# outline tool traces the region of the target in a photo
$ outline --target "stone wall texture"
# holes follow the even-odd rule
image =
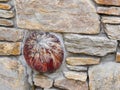
[[[120,90],[120,0],[0,0],[0,90]],[[31,68],[26,62],[23,51],[26,38],[30,33],[35,31],[38,32],[49,32],[53,34],[58,37],[61,43],[64,53],[64,58],[61,67],[54,72],[50,73],[41,73]],[[36,54],[32,55],[38,60],[39,54],[34,53]],[[48,43],[47,40],[53,40],[48,36],[46,37],[48,38],[44,43]],[[57,53],[58,49],[57,50],[55,46],[53,51]],[[60,55],[55,55],[58,61]],[[39,47],[34,45],[35,49]],[[49,58],[47,56],[41,59]],[[50,69],[52,68],[52,65],[49,65]],[[50,42],[50,45],[55,44]],[[59,43],[54,46],[60,45]],[[33,61],[34,58],[30,61],[35,62]],[[35,43],[31,41],[30,43]],[[43,49],[43,54],[45,53]],[[47,44],[44,46],[47,47]]]

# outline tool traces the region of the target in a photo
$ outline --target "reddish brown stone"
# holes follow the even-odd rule
[[[95,0],[96,3],[102,5],[111,5],[120,6],[120,0]]]
[[[26,39],[24,47],[24,56],[29,66],[30,66],[34,69],[40,72],[52,72],[59,68],[63,60],[63,50],[59,39],[53,34],[42,32],[36,32],[38,31],[31,33],[29,37]]]

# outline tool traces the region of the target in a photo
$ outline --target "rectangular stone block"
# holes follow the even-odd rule
[[[7,10],[11,9],[11,5],[8,4],[0,3],[0,9]]]
[[[48,76],[40,75],[35,75],[33,79],[35,85],[40,87],[43,88],[51,88],[53,84],[53,80],[47,77]]]
[[[62,78],[57,78],[54,83],[54,86],[58,88],[60,88],[60,90],[62,89],[63,90],[76,90],[74,89],[79,90],[88,90],[88,84],[86,81],[85,83],[83,82],[74,80]]]
[[[117,41],[115,40],[111,40],[105,37],[95,36],[90,36],[75,34],[65,34],[64,37],[65,42],[65,46],[67,50],[68,51],[74,53],[78,53],[90,55],[103,56],[104,56],[109,53],[112,53],[116,51],[117,43]]]
[[[96,13],[96,10],[94,6],[91,2],[90,0],[57,0],[28,0],[30,1],[22,0],[15,0],[16,9],[17,15],[17,23],[18,27],[23,28],[27,28],[27,29],[48,31],[55,32],[70,32],[75,33],[92,34],[98,34],[100,30],[99,27],[99,17]]]
[[[120,6],[120,0],[94,0],[97,4],[104,5],[109,5]]]
[[[116,62],[119,62],[120,64],[120,52],[117,52],[116,55]]]
[[[13,26],[14,25],[12,20],[2,19],[0,19],[0,26]]]
[[[105,31],[109,38],[115,40],[120,40],[120,25],[116,25],[106,24],[105,27],[106,27]]]
[[[8,0],[0,0],[0,2],[6,2],[10,0]]]
[[[21,41],[23,39],[24,35],[24,30],[20,29],[12,28],[8,28],[0,27],[0,40],[5,41],[14,41],[12,42]]]
[[[120,8],[118,7],[97,7],[97,13],[101,14],[105,15],[103,14],[108,15],[115,15],[119,16],[120,14]]]
[[[80,72],[81,71],[82,72],[87,71],[87,67],[85,66],[81,66],[77,65],[79,66],[67,65],[67,68],[72,71],[76,71]]]
[[[87,73],[85,72],[78,72],[70,71],[66,71],[65,70],[64,75],[67,79],[78,80],[82,82],[86,82],[87,78]]]
[[[99,64],[100,62],[100,58],[96,58],[88,57],[68,57],[67,59],[66,57],[66,62],[67,64],[75,66],[76,65],[90,65]]]
[[[109,16],[103,16],[102,18],[102,22],[106,24],[120,24],[120,17],[117,17],[113,16],[115,17],[111,16],[113,17]]]
[[[4,42],[0,42],[0,55],[20,55],[21,51],[20,49],[21,43],[20,42],[14,43]]]
[[[14,12],[12,11],[0,10],[0,17],[3,18],[13,18],[14,16]]]

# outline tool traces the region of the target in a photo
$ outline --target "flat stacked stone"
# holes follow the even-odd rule
[[[105,27],[106,27],[105,31],[107,35],[110,39],[116,40],[120,40],[120,25],[114,25],[106,24]]]
[[[21,48],[20,50],[21,43],[19,42],[14,43],[12,42],[0,42],[0,55],[20,55],[21,53]]]
[[[120,52],[117,52],[116,57],[116,62],[119,62],[120,64]]]
[[[0,2],[8,2],[10,0],[0,0]]]
[[[78,80],[82,82],[86,82],[87,78],[87,73],[85,72],[80,72],[68,71],[64,71],[64,75],[67,79]]]
[[[51,88],[53,84],[53,80],[43,75],[35,75],[33,78],[34,83],[35,85],[40,87],[43,88]]]
[[[62,78],[57,78],[54,83],[54,85],[55,87],[65,90],[63,89],[68,90],[75,90],[73,89],[80,90],[88,90],[88,83],[86,82],[84,82],[73,80]]]
[[[24,30],[20,29],[12,28],[0,27],[0,40],[3,41],[10,41],[14,42],[18,41],[22,41],[24,36]]]
[[[12,20],[4,19],[0,19],[0,26],[13,26],[14,24]]]
[[[11,9],[11,5],[2,3],[0,3],[0,9],[6,10],[10,10]]]
[[[99,14],[112,15],[119,16],[120,14],[120,7],[97,7],[97,13]]]
[[[94,36],[81,35],[77,34],[65,34],[64,36],[65,44],[67,51],[71,52],[72,53],[78,53],[90,55],[103,56],[107,55],[109,53],[114,53],[116,51],[117,45],[117,41],[115,40],[111,40],[106,37]]]
[[[98,34],[100,31],[99,27],[100,27],[99,17],[96,12],[96,10],[94,6],[90,0],[79,0],[73,1],[75,0],[70,0],[66,1],[62,0],[56,1],[58,0],[31,0],[27,1],[23,0],[15,0],[16,9],[17,17],[17,23],[18,27],[23,28],[25,28],[35,30],[35,29],[40,30],[55,32],[69,32],[74,33],[91,34]],[[24,9],[24,13],[23,11]]]
[[[120,0],[94,0],[97,4],[102,5],[109,5],[120,6]]]
[[[13,18],[14,16],[14,12],[12,11],[0,10],[0,17],[3,18]]]
[[[102,16],[102,20],[101,21],[105,24],[120,24],[120,17],[110,16]]]
[[[87,67],[83,66],[77,66],[79,65],[75,66],[71,65],[67,65],[67,68],[72,71],[77,71],[77,72],[81,71],[82,72],[87,71]]]
[[[69,57],[67,58],[66,59],[66,63],[73,66],[80,65],[92,65],[99,64],[100,60],[100,58],[96,58],[88,57]]]

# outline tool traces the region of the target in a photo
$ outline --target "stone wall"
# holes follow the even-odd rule
[[[120,0],[0,0],[0,90],[120,90],[120,42],[119,44],[120,36]],[[64,50],[64,59],[60,68],[52,73],[39,73],[28,66],[26,62],[23,54],[23,50],[24,42],[29,32],[36,31],[34,30],[47,32],[51,32],[59,36],[59,37],[62,42]]]

